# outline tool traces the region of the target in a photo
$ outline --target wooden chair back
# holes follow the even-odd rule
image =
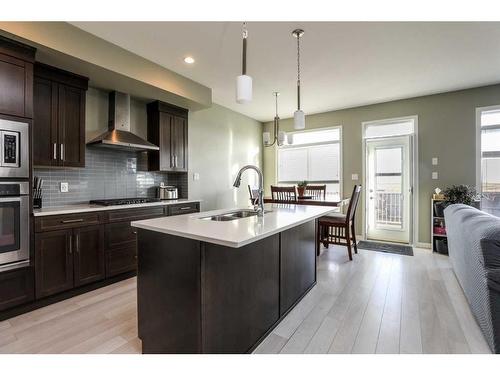
[[[296,201],[297,199],[297,195],[295,186],[279,187],[281,186],[272,186],[271,184],[271,188],[272,198],[273,200],[288,201]]]
[[[346,216],[346,220],[349,222],[354,220],[356,211],[358,204],[362,186],[360,185],[355,185],[350,199],[349,205]]]
[[[312,196],[316,199],[325,199],[326,197],[326,184],[324,185],[307,185],[306,187],[305,194],[308,195]]]

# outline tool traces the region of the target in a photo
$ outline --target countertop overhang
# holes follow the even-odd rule
[[[122,205],[107,206],[103,206],[92,204],[79,204],[55,207],[50,207],[39,209],[33,209],[33,215],[37,217],[42,216],[58,215],[80,213],[99,211],[126,209],[143,208],[187,203],[200,202],[202,201],[198,199],[178,199],[174,200],[165,200],[157,202]]]
[[[265,210],[271,210],[263,218],[255,216],[228,221],[222,221],[200,220],[204,217],[228,213],[240,208],[234,208],[210,211],[205,212],[137,221],[130,223],[133,227],[216,244],[229,247],[238,248],[328,214],[339,211],[334,207],[274,204],[265,204]]]

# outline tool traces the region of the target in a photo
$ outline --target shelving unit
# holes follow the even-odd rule
[[[443,254],[448,254],[446,228],[444,216],[436,215],[437,211],[435,205],[443,200],[431,199],[431,244],[433,252],[437,252]],[[436,230],[436,228],[444,228],[444,233],[436,233],[439,229]]]

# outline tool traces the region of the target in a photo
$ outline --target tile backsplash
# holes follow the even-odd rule
[[[86,147],[86,168],[34,168],[34,175],[44,179],[43,192],[43,207],[83,203],[93,199],[105,199],[135,197],[156,197],[156,188],[161,182],[179,187],[179,198],[188,198],[187,173],[176,173],[150,172],[146,171],[146,160],[139,153],[92,147]],[[60,193],[60,182],[69,182],[69,193]]]

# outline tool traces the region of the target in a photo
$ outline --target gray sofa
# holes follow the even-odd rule
[[[456,204],[446,208],[444,212],[447,231],[449,256],[456,275],[463,289],[472,311],[478,322],[486,340],[493,352],[500,353],[500,218],[466,205]]]

